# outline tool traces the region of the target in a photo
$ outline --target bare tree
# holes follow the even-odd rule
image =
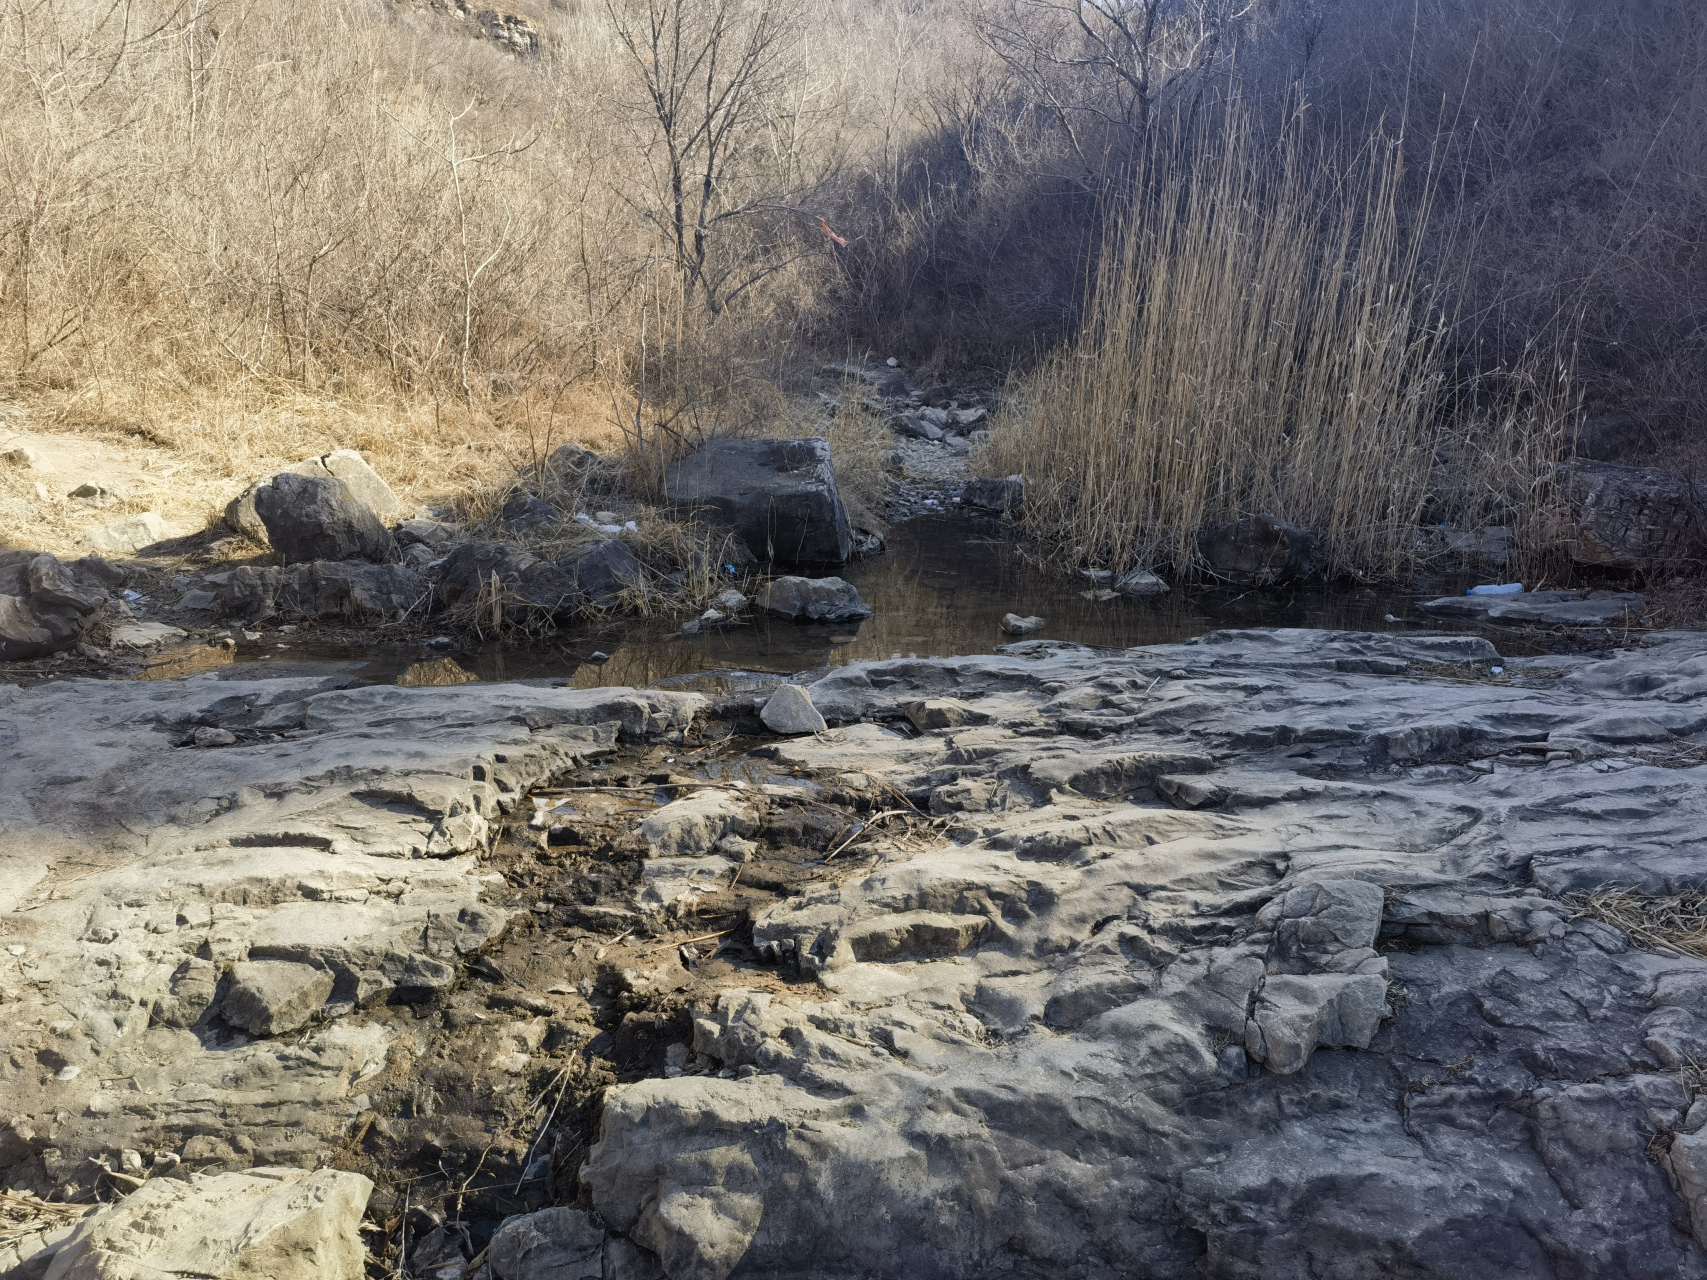
[[[787,264],[785,227],[808,193],[822,183],[823,173],[807,171],[803,138],[810,113],[791,83],[802,12],[798,0],[606,0],[608,8],[641,90],[645,158],[651,190],[636,204],[663,235],[687,295],[700,297],[714,315],[756,282]]]
[[[1160,101],[1172,90],[1213,64],[1229,47],[1241,24],[1255,12],[1256,0],[1005,0],[979,16],[979,35],[1019,77],[1031,94],[1057,118],[1077,157],[1087,166],[1100,169],[1110,145],[1142,146]]]

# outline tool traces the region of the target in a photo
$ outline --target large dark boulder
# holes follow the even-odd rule
[[[399,558],[395,541],[372,509],[360,500],[343,481],[331,476],[311,477],[285,472],[255,490],[255,509],[272,545],[288,564],[321,560],[332,561],[359,560],[377,563],[393,563]]]
[[[1316,566],[1317,534],[1269,515],[1258,515],[1206,530],[1198,536],[1198,552],[1207,570],[1214,577],[1242,586],[1271,586],[1308,578]]]
[[[1707,490],[1699,492],[1691,479],[1671,472],[1616,465],[1579,458],[1564,464],[1561,475],[1564,517],[1554,534],[1577,563],[1619,569],[1658,569],[1698,563],[1707,555],[1707,520],[1702,506]]]
[[[852,555],[852,531],[832,473],[829,444],[815,437],[795,440],[715,440],[667,470],[665,484],[665,499],[679,508],[715,509],[736,531],[758,559],[784,563],[844,563]]]
[[[304,460],[252,484],[227,505],[223,521],[228,527],[263,546],[269,542],[267,529],[258,514],[255,502],[257,491],[281,474],[288,473],[311,478],[334,478],[342,481],[355,497],[383,521],[395,520],[403,514],[403,504],[392,489],[366,462],[358,452],[346,449]]]
[[[47,655],[70,647],[113,601],[109,591],[122,583],[122,572],[93,556],[66,565],[51,555],[27,550],[0,552],[0,660],[15,660]]]
[[[314,562],[281,568],[244,566],[205,578],[214,593],[216,611],[223,616],[255,622],[271,619],[295,621],[320,620],[367,624],[388,623],[425,612],[428,588],[418,573],[405,565],[381,565],[359,562]]]
[[[556,567],[568,577],[576,594],[601,604],[612,603],[624,588],[637,585],[644,577],[644,567],[623,542],[613,538],[582,549],[556,562]]]
[[[523,570],[541,563],[540,558],[520,548],[506,544],[484,541],[471,541],[460,544],[446,557],[438,577],[438,590],[441,601],[450,607],[475,597],[495,579],[500,586],[514,586]]]
[[[550,613],[586,603],[610,604],[623,588],[640,582],[645,568],[622,541],[613,539],[586,546],[555,562],[546,561],[520,548],[493,542],[468,542],[457,547],[446,559],[439,576],[439,598],[448,606],[475,599],[495,582],[503,591],[507,604]]]

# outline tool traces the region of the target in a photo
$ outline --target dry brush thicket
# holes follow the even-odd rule
[[[1555,365],[1567,364],[1597,423],[1684,455],[1700,424],[1707,267],[1701,256],[1704,23],[1697,6],[1665,0],[1233,0],[879,0],[539,0],[532,55],[487,38],[438,0],[309,0],[289,7],[203,0],[5,0],[0,6],[0,368],[45,423],[149,434],[226,475],[337,443],[367,448],[406,481],[448,489],[516,474],[564,439],[628,446],[642,487],[705,434],[799,429],[791,384],[819,354],[893,354],[933,376],[1044,371],[1024,393],[1030,406],[1127,403],[1141,417],[1194,422],[1189,454],[1164,457],[1113,417],[1054,441],[1075,458],[1043,512],[1061,525],[1067,493],[1116,485],[1122,517],[1129,549],[1178,560],[1190,519],[1315,487],[1296,515],[1325,522],[1345,568],[1395,570],[1397,526],[1425,513],[1421,489],[1467,518],[1523,508],[1557,418]],[[1241,184],[1232,214],[1268,237],[1269,303],[1179,279],[1160,312],[1113,284],[1183,248],[1143,212],[1191,170]],[[1276,303],[1317,306],[1314,348],[1253,345],[1256,314]],[[1050,354],[1080,331],[1106,366],[1120,306],[1130,364],[1104,388]],[[1454,465],[1368,488],[1390,445],[1416,460],[1444,452]],[[1229,307],[1246,364],[1191,370],[1193,345],[1234,342],[1214,314]],[[1246,386],[1180,399],[1179,386],[1249,377],[1286,384],[1266,409]],[[1404,295],[1363,328],[1352,313],[1382,281]],[[1183,503],[1161,492],[1181,469],[1222,478]],[[1273,291],[1340,270],[1342,281],[1309,303]],[[1352,378],[1360,407],[1321,414],[1337,378]],[[1375,348],[1333,361],[1334,336]],[[1250,250],[1220,241],[1224,270]]]

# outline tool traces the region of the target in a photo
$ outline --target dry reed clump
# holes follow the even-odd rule
[[[1707,890],[1686,890],[1672,895],[1652,895],[1622,886],[1604,886],[1599,889],[1562,895],[1561,902],[1572,910],[1573,918],[1590,918],[1612,925],[1641,947],[1660,948],[1707,960]]]
[[[1476,421],[1452,418],[1456,389],[1449,382],[1451,316],[1420,258],[1430,203],[1405,211],[1400,144],[1377,132],[1353,154],[1309,146],[1293,131],[1271,145],[1240,110],[1163,137],[1134,182],[1128,205],[1101,260],[1083,334],[1016,389],[1019,409],[999,423],[982,465],[993,474],[1022,473],[1028,478],[1026,521],[1035,532],[1098,565],[1199,571],[1197,537],[1205,528],[1248,515],[1271,514],[1321,533],[1326,572],[1368,578],[1400,578],[1416,563],[1423,517],[1471,527],[1526,511],[1560,449],[1560,424],[1535,397],[1484,396]]]

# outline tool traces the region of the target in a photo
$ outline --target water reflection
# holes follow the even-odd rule
[[[1032,564],[991,525],[949,515],[908,522],[893,529],[887,554],[844,570],[876,615],[860,624],[802,625],[763,616],[750,625],[682,637],[665,621],[630,620],[539,647],[450,651],[429,657],[420,646],[298,646],[289,667],[350,671],[375,682],[425,683],[476,678],[486,681],[565,680],[576,687],[676,685],[731,692],[758,685],[751,673],[784,675],[862,660],[988,652],[1007,640],[998,625],[1006,612],[1041,615],[1048,624],[1038,636],[1111,649],[1174,642],[1222,628],[1293,627],[1373,631],[1443,626],[1413,610],[1416,593],[1319,587],[1282,591],[1199,589],[1144,599],[1097,599],[1089,581]]]

